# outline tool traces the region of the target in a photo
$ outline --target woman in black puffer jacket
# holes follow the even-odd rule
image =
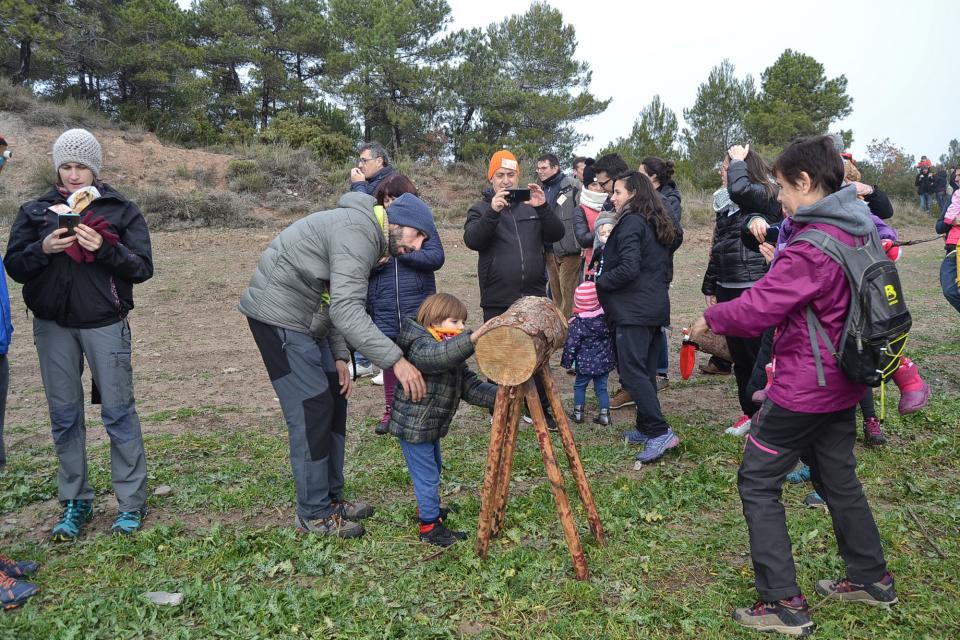
[[[735,299],[766,274],[768,266],[761,254],[746,248],[741,238],[741,224],[752,217],[769,226],[782,221],[782,208],[777,199],[777,189],[769,169],[760,156],[746,147],[735,145],[727,152],[720,170],[725,188],[714,193],[714,208],[717,214],[716,226],[709,264],[703,280],[702,289],[708,305]],[[741,436],[749,427],[749,418],[755,408],[747,389],[761,345],[761,338],[737,338],[728,336],[727,340],[733,361],[742,415],[726,432]]]
[[[368,285],[367,303],[368,311],[376,326],[388,337],[397,341],[404,318],[415,317],[422,302],[436,291],[435,273],[444,265],[445,253],[438,233],[432,232],[419,250],[396,257],[389,257],[371,273]],[[389,213],[391,203],[404,194],[418,195],[417,189],[411,180],[402,174],[394,172],[381,181],[374,193],[380,207],[385,207]],[[386,434],[391,414],[396,380],[391,367],[382,371],[385,402],[385,413],[374,431],[379,434]]]

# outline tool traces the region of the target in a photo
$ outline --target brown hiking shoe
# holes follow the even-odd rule
[[[374,507],[364,502],[355,502],[337,499],[332,499],[331,504],[345,519],[355,521],[361,520],[370,517],[374,514]]]
[[[828,599],[833,599],[848,602],[857,602],[875,606],[888,607],[897,603],[898,599],[891,574],[887,572],[878,582],[867,584],[860,584],[854,583],[847,579],[833,580],[819,580],[816,584],[816,592]]]
[[[759,602],[750,607],[736,609],[732,615],[734,621],[744,627],[763,632],[774,632],[788,635],[801,636],[810,635],[814,629],[814,625],[809,616],[809,609],[804,596],[797,596],[792,598],[769,603]]]
[[[611,397],[611,404],[610,402],[611,409],[616,409],[631,405],[635,405],[635,403],[626,389],[622,388]]]
[[[360,538],[365,532],[364,527],[358,523],[352,522],[343,518],[340,513],[336,512],[329,517],[310,520],[303,519],[298,515],[295,516],[295,520],[296,528],[298,533],[308,533],[322,535],[331,535],[343,538]]]
[[[730,368],[722,368],[717,366],[711,358],[707,364],[699,366],[700,372],[707,375],[731,375],[732,371]]]

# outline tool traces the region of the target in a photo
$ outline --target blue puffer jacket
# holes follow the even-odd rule
[[[394,341],[399,336],[402,319],[415,316],[420,305],[426,297],[436,293],[435,271],[441,268],[445,260],[445,255],[438,233],[432,232],[423,244],[421,249],[395,258],[391,257],[387,263],[373,270],[368,284],[367,303],[368,311],[378,329]]]
[[[0,355],[7,354],[12,337],[13,329],[11,317],[11,312],[6,277],[2,264],[0,264]]]

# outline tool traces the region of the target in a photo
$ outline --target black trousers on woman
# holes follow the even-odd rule
[[[737,385],[739,402],[744,415],[750,416],[757,410],[751,399],[752,393],[749,388],[750,381],[761,345],[761,338],[746,338],[727,336],[726,340],[733,360],[733,371]],[[726,302],[737,298],[749,289],[729,288],[718,286],[716,290],[717,302]]]

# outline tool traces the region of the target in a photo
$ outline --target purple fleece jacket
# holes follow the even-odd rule
[[[805,242],[796,242],[782,249],[766,275],[735,300],[714,305],[706,310],[705,317],[710,329],[718,334],[742,337],[758,337],[767,327],[776,326],[773,349],[776,366],[773,384],[766,395],[775,403],[791,411],[806,413],[828,413],[855,406],[865,394],[865,387],[848,379],[827,348],[818,340],[826,385],[818,386],[815,362],[806,324],[805,307],[810,304],[834,345],[839,341],[850,304],[850,289],[841,267],[820,250]],[[793,237],[807,228],[818,229],[851,246],[855,245],[855,238],[869,233],[873,226],[866,205],[859,206],[852,202],[845,188],[813,205],[799,210],[791,222]],[[835,217],[837,224],[858,233],[852,233],[825,221]],[[800,221],[812,219],[818,222],[805,223]]]

